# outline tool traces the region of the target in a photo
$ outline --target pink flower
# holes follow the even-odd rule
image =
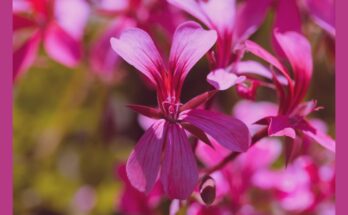
[[[327,164],[320,166],[314,163],[314,162],[308,155],[299,157],[285,169],[264,169],[257,172],[253,175],[252,180],[255,186],[268,191],[272,189],[282,208],[288,211],[298,211],[296,212],[304,211],[309,213],[313,212],[319,208],[318,206],[328,200],[331,202],[334,195],[334,190],[335,172],[333,163]]]
[[[278,70],[283,77],[288,81],[286,85],[281,85],[278,79],[274,74],[274,82],[278,92],[279,98],[279,103],[278,115],[267,117],[258,121],[259,124],[268,125],[268,134],[274,136],[287,136],[293,139],[295,139],[298,134],[307,136],[313,139],[321,145],[334,152],[335,150],[335,141],[325,134],[315,128],[306,120],[306,116],[317,109],[315,100],[306,103],[302,103],[308,89],[312,75],[312,71],[313,67],[312,62],[311,47],[307,39],[297,32],[292,32],[280,33],[275,30],[275,37],[282,50],[290,63],[293,75],[293,79],[290,78],[289,70],[274,57],[264,49],[252,41],[246,41],[245,46],[247,50],[268,62]],[[294,147],[291,147],[289,153],[291,154]],[[296,141],[293,141],[292,145],[297,145]]]
[[[80,60],[82,55],[82,49],[80,45],[80,41],[83,35],[83,30],[88,18],[89,10],[87,3],[83,0],[58,1],[38,0],[25,0],[21,2],[15,0],[13,5],[21,5],[20,9],[14,11],[14,31],[15,33],[25,29],[31,29],[33,33],[19,48],[15,50],[13,57],[14,61],[14,80],[30,67],[36,58],[40,42],[42,42],[48,55],[56,61],[69,67],[76,67]],[[31,13],[30,16],[24,16],[27,12]],[[79,11],[75,9],[79,7]]]
[[[140,26],[142,28],[151,33],[149,35],[161,33],[165,38],[170,38],[174,31],[176,26],[183,20],[179,15],[175,8],[169,8],[167,3],[164,1],[157,1],[121,0],[113,1],[115,0],[100,0],[97,6],[99,14],[106,16],[114,20],[93,44],[90,56],[91,65],[95,73],[105,81],[111,81],[118,77],[114,72],[116,71],[119,61],[119,56],[114,52],[112,50],[109,39],[111,37],[118,37],[123,30],[130,27]]]
[[[323,29],[327,32],[333,37],[335,37],[336,33],[335,24],[335,1],[333,0],[304,0],[305,6],[308,11],[315,22]]]
[[[127,28],[135,26],[137,24],[131,19],[120,17],[113,22],[112,22],[101,36],[96,40],[92,46],[91,50],[90,59],[91,65],[94,72],[105,81],[110,81],[114,80],[115,76],[114,72],[116,69],[119,62],[119,58],[112,49],[110,45],[110,37],[115,36],[119,36],[121,32]]]
[[[271,139],[263,139],[252,147],[246,152],[240,155],[235,161],[230,163],[220,170],[212,174],[211,177],[216,181],[216,187],[217,199],[214,201],[217,203],[227,196],[230,196],[236,207],[242,206],[242,200],[250,188],[252,176],[258,172],[269,168],[278,158],[282,149],[279,141],[275,139]],[[197,148],[197,156],[206,166],[213,166],[220,162],[228,153],[228,151],[215,143],[213,140],[212,142],[214,149],[204,144],[199,144]]]
[[[194,109],[211,97],[214,92],[206,92],[194,98],[185,104],[180,103],[181,88],[189,71],[197,62],[214,44],[217,38],[216,32],[203,30],[196,22],[185,22],[178,27],[174,35],[167,68],[166,67],[154,43],[149,35],[141,29],[131,28],[123,32],[119,39],[111,38],[111,44],[114,51],[143,74],[157,90],[158,109],[136,105],[129,105],[132,109],[146,116],[157,119],[141,138],[132,152],[127,162],[127,175],[132,185],[140,191],[149,192],[153,187],[160,171],[160,181],[165,191],[170,198],[185,199],[191,194],[198,180],[198,170],[194,155],[184,129],[210,144],[205,132],[226,148],[235,151],[243,151],[247,150],[250,140],[248,129],[241,121],[221,114],[203,110]]]
[[[256,75],[268,78],[271,78],[271,73],[261,65],[253,61],[239,62],[244,53],[240,49],[240,43],[254,33],[261,24],[266,14],[267,9],[271,2],[270,0],[249,0],[244,2],[239,5],[238,10],[235,0],[222,0],[218,1],[214,0],[167,0],[172,4],[184,10],[202,22],[210,29],[216,30],[218,34],[218,38],[215,50],[210,56],[212,71],[207,77],[208,82],[218,90],[225,90],[236,84],[241,85],[246,79],[246,75]],[[242,86],[246,92],[245,85]],[[253,95],[249,95],[251,98]]]
[[[335,38],[336,31],[335,28],[335,7],[334,0],[278,0],[276,6],[276,14],[275,19],[274,28],[279,30],[280,32],[291,31],[301,32],[302,19],[301,18],[301,12],[307,12],[311,16],[315,23],[323,29],[333,38]],[[291,19],[287,18],[291,15]]]
[[[147,196],[143,193],[134,188],[129,181],[126,174],[126,168],[124,164],[122,164],[117,167],[117,175],[122,181],[124,185],[121,195],[119,199],[117,207],[119,212],[127,214],[149,214],[147,215],[155,214],[154,209],[159,203],[161,198],[162,191],[159,185],[160,184],[156,184],[152,192]]]
[[[297,159],[290,165],[286,169],[276,170],[269,170],[265,169],[258,172],[253,176],[253,181],[255,185],[263,189],[275,189],[277,198],[284,209],[290,211],[302,211],[310,207],[314,202],[314,195],[311,189],[311,184],[312,182],[310,176],[306,170],[306,166],[310,165],[311,161],[305,157],[301,157]]]

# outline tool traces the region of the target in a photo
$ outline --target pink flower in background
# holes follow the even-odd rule
[[[332,38],[335,38],[336,31],[335,28],[335,7],[334,0],[278,0],[276,3],[276,14],[275,18],[274,29],[277,29],[281,32],[291,31],[302,32],[302,28],[301,26],[303,22],[301,18],[301,12],[305,12],[309,14],[313,18],[314,22],[327,32]],[[290,20],[289,17],[293,17]]]
[[[230,163],[220,170],[212,174],[211,177],[215,180],[216,186],[216,198],[215,202],[216,204],[224,198],[224,197],[229,196],[234,203],[234,207],[241,207],[243,204],[243,199],[251,185],[251,177],[257,172],[269,168],[278,158],[282,149],[279,141],[274,139],[263,139],[257,143],[246,152],[241,155],[232,163]],[[206,166],[211,167],[222,161],[229,153],[226,149],[216,144],[216,142],[212,141],[214,148],[209,147],[205,144],[199,144],[197,147],[197,156]]]
[[[329,47],[329,51],[330,55],[334,56],[335,30],[335,18],[334,0],[279,0],[275,2],[275,16],[273,25],[273,29],[281,33],[290,31],[294,31],[302,34],[306,23],[304,18],[308,13],[318,25],[327,32],[330,37],[324,37],[325,44]],[[286,57],[282,50],[276,39],[272,34],[272,40],[273,46],[277,54],[281,57]],[[290,20],[289,17],[293,17]]]
[[[234,105],[233,111],[233,115],[237,118],[241,120],[248,126],[251,133],[253,135],[262,129],[263,126],[254,123],[261,119],[270,115],[276,115],[277,113],[277,105],[274,103],[263,101],[258,102],[247,100],[242,100],[240,101]]]
[[[327,32],[328,32],[334,39],[336,35],[335,22],[335,1],[333,0],[303,0],[306,8],[313,19],[319,26]]]
[[[193,109],[208,100],[214,92],[206,92],[194,98],[185,104],[180,103],[181,90],[184,81],[190,70],[197,62],[214,44],[217,38],[216,32],[203,30],[196,22],[187,22],[180,25],[175,32],[169,58],[168,66],[165,65],[157,49],[150,36],[142,30],[137,28],[131,28],[123,32],[119,39],[111,38],[112,47],[116,53],[142,73],[157,90],[158,109],[137,105],[129,105],[132,109],[146,116],[157,119],[141,138],[129,157],[126,168],[128,177],[132,185],[140,191],[148,193],[153,187],[160,171],[160,181],[164,190],[170,198],[185,199],[191,194],[198,180],[198,170],[194,155],[184,129],[211,145],[206,133],[216,140],[221,145],[232,151],[243,151],[247,150],[250,140],[248,129],[241,121],[225,115],[208,111]]]
[[[173,8],[169,8],[167,3],[164,1],[152,0],[154,1],[124,0],[120,0],[116,1],[112,0],[101,0],[96,4],[99,14],[112,19],[112,22],[95,42],[92,47],[90,56],[92,68],[104,81],[109,81],[114,79],[119,60],[119,56],[111,50],[109,38],[112,37],[118,37],[122,31],[128,28],[137,26],[144,29],[146,31],[150,31],[150,35],[161,33],[167,38],[171,38],[176,26],[183,20],[179,13]]]
[[[143,194],[145,193],[140,192],[132,186],[126,175],[126,168],[124,164],[117,167],[117,176],[121,179],[124,184],[124,188],[121,193],[121,196],[117,204],[120,212],[127,214],[155,214],[154,209],[159,203],[161,199],[162,193],[161,187],[157,183],[153,191],[148,195]]]
[[[15,1],[13,2],[15,10],[13,17],[14,32],[16,33],[23,30],[30,30],[33,32],[29,38],[25,40],[21,46],[15,50],[13,57],[14,61],[14,80],[29,68],[33,63],[36,58],[40,43],[42,42],[48,55],[56,61],[69,67],[76,67],[80,60],[82,55],[82,48],[80,43],[83,36],[83,31],[89,15],[89,5],[83,0],[56,1],[40,0],[25,0],[21,1]]]
[[[210,54],[211,67],[212,71],[207,77],[208,82],[217,89],[222,90],[227,89],[236,84],[241,85],[239,89],[245,92],[241,94],[247,97],[253,97],[255,93],[255,89],[250,89],[241,83],[246,80],[246,75],[255,75],[267,78],[271,78],[271,74],[268,70],[258,63],[254,61],[239,62],[244,53],[240,50],[240,44],[254,33],[261,24],[265,16],[271,0],[248,0],[237,6],[235,0],[222,0],[218,1],[212,0],[167,0],[173,5],[184,10],[205,24],[208,28],[216,30],[218,34],[218,38],[215,51]],[[258,83],[252,77],[250,80],[254,88]]]
[[[271,190],[285,210],[290,211],[303,212],[301,211],[313,212],[320,204],[333,197],[334,190],[335,172],[333,166],[329,165],[320,167],[316,165],[310,157],[304,156],[299,157],[285,169],[264,169],[257,172],[252,179],[254,185],[264,190],[270,191]]]
[[[114,76],[114,71],[116,70],[119,60],[119,58],[112,49],[110,45],[110,38],[115,36],[119,36],[121,32],[127,28],[132,27],[136,25],[135,21],[131,19],[121,17],[112,22],[111,24],[101,36],[101,37],[96,40],[93,44],[91,49],[90,60],[92,68],[103,80],[108,81],[113,80]]]
[[[260,124],[268,125],[268,134],[274,136],[287,136],[293,139],[292,146],[297,145],[298,141],[295,141],[296,137],[299,136],[305,135],[313,139],[321,145],[333,152],[335,151],[335,141],[325,134],[315,128],[306,120],[306,116],[317,109],[315,100],[304,103],[302,103],[308,89],[312,75],[312,62],[311,47],[307,39],[300,34],[295,32],[280,33],[275,30],[275,37],[277,41],[288,60],[291,66],[293,77],[293,79],[290,78],[290,72],[273,56],[257,44],[251,41],[246,41],[245,45],[246,50],[265,60],[277,69],[287,80],[287,85],[281,85],[276,75],[274,78],[274,82],[278,92],[279,98],[279,103],[278,115],[267,117],[257,122]],[[292,150],[296,147],[290,147],[289,155],[292,154]]]

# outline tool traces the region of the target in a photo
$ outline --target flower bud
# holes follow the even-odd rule
[[[216,195],[216,187],[215,180],[210,176],[205,176],[202,181],[202,182],[200,186],[200,195],[203,201],[206,205],[210,205],[214,202]]]

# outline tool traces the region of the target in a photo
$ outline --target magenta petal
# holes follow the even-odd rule
[[[119,209],[124,213],[129,214],[138,214],[143,213],[150,214],[149,199],[144,193],[140,192],[131,185],[127,177],[125,165],[122,165],[118,167],[118,175],[123,182],[124,184],[123,191],[120,197],[118,205]]]
[[[249,40],[245,42],[245,49],[248,51],[261,58],[275,67],[279,70],[284,74],[285,73],[287,74],[286,70],[278,60],[277,58],[276,58],[263,48],[254,42],[253,42]]]
[[[32,37],[25,42],[19,49],[14,52],[13,57],[13,78],[15,81],[17,77],[31,66],[35,59],[37,55],[37,53],[41,39],[41,32],[35,32]]]
[[[318,143],[327,149],[333,152],[335,152],[336,144],[335,139],[334,141],[331,137],[317,129],[315,135],[313,132],[307,131],[303,131],[303,133],[315,140]]]
[[[69,67],[73,67],[77,66],[81,58],[82,52],[81,47],[79,42],[72,37],[65,31],[61,27],[54,23],[52,23],[47,29],[44,40],[44,46],[47,53],[50,57],[56,60],[56,61]]]
[[[36,26],[36,23],[32,20],[27,18],[27,17],[15,14],[13,14],[13,30],[14,32],[20,30],[28,28],[31,28]]]
[[[309,42],[305,37],[300,34],[296,32],[291,32],[281,33],[275,32],[275,36],[279,44],[290,62],[294,72],[298,71],[302,73],[298,75],[303,75],[309,79],[311,78],[313,65],[312,64],[311,46]]]
[[[268,130],[268,134],[271,136],[287,136],[293,139],[296,137],[296,133],[292,125],[290,125],[289,120],[290,119],[286,116],[278,116],[276,117],[270,117],[270,124]]]
[[[164,159],[162,164],[161,173],[161,181],[164,189],[170,198],[181,199],[187,199],[194,189],[198,179],[198,170],[196,162],[191,147],[184,130],[180,125],[172,123],[168,123],[168,127],[167,140],[164,152]]]
[[[163,144],[164,143],[165,127],[165,122],[166,121],[162,120],[157,121],[146,131],[138,142],[131,154],[127,162],[126,169],[128,178],[132,185],[140,191],[145,192],[149,192],[153,187],[155,183],[159,170]]]
[[[312,58],[311,50],[311,46],[309,42],[305,37],[300,34],[296,32],[291,32],[281,33],[275,32],[275,37],[279,44],[289,61],[293,69],[294,77],[296,82],[295,89],[295,97],[293,103],[295,105],[302,100],[306,93],[309,86],[312,74],[313,65]]]
[[[90,57],[91,63],[93,70],[102,76],[106,80],[112,78],[113,72],[116,68],[116,66],[119,61],[119,57],[112,49],[110,45],[110,38],[114,36],[119,36],[121,32],[125,29],[135,25],[135,23],[131,20],[121,18],[123,19],[118,19],[109,27],[97,41],[93,44]]]
[[[296,0],[279,0],[278,3],[276,10],[275,21],[272,28],[280,32],[293,31],[301,33],[301,19],[299,10],[297,4]],[[274,48],[274,49],[279,56],[284,57],[284,54],[282,50],[279,46],[278,42],[275,38],[273,34],[272,36],[272,44]]]
[[[215,87],[215,89],[220,90],[224,90],[228,89],[236,84],[242,83],[245,79],[245,76],[238,76],[235,74],[224,69],[218,69],[213,71],[208,74],[207,79],[208,83]]]
[[[113,50],[119,55],[127,62],[133,66],[142,73],[156,86],[156,82],[160,77],[160,73],[163,68],[163,64],[162,59],[153,41],[149,35],[144,31],[138,28],[129,28],[123,32],[119,38],[111,38],[110,42]]]
[[[222,34],[227,32],[225,31],[231,32],[234,26],[235,21],[236,5],[235,0],[220,0],[218,1],[214,0],[206,1],[184,0],[168,0],[168,2],[184,10],[201,21],[211,29],[218,30]]]
[[[280,0],[276,3],[278,3],[276,13],[274,28],[275,29],[279,30],[281,32],[292,31],[301,32],[301,19],[299,11],[296,0]]]
[[[250,142],[250,136],[248,128],[244,123],[239,120],[235,118],[218,113],[208,111],[204,110],[189,110],[182,113],[183,115],[181,116],[182,120],[190,123],[197,127],[205,132],[213,138],[220,144],[226,148],[233,151],[245,151],[248,149]]]
[[[256,31],[263,21],[266,15],[267,10],[270,5],[272,2],[272,0],[248,0],[243,4],[241,5],[238,11],[235,33],[236,37],[239,41],[247,39],[248,37]]]
[[[336,32],[335,27],[335,1],[333,0],[306,0],[304,1],[310,13],[314,19],[315,22],[321,27],[334,37],[335,37]]]
[[[180,81],[184,80],[187,74],[190,70],[197,62],[201,58],[206,54],[206,53],[214,44],[216,42],[217,36],[216,32],[212,30],[208,31],[203,29],[200,25],[194,22],[190,21],[182,24],[178,27],[173,37],[172,47],[171,48],[169,62],[172,68],[174,68],[174,77],[180,77]]]
[[[205,13],[200,7],[197,1],[193,0],[167,0],[169,3],[185,11],[193,16],[202,22],[206,25],[210,27],[212,27],[211,24],[211,22]]]

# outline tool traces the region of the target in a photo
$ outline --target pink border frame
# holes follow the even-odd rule
[[[0,215],[7,215],[13,214],[12,187],[12,168],[13,164],[12,155],[12,0],[0,0],[0,29],[1,33],[0,48],[0,100],[1,98],[0,107],[1,108],[0,115]],[[337,164],[336,195],[336,208],[337,214],[345,215],[348,211],[348,205],[346,202],[346,196],[348,192],[348,170],[346,165],[348,161],[347,151],[348,147],[347,139],[344,135],[347,131],[346,123],[348,120],[347,114],[348,106],[347,94],[345,90],[348,79],[347,59],[348,55],[346,50],[348,50],[348,35],[347,18],[348,0],[336,0],[336,26],[337,30],[336,43],[336,68],[337,72],[336,81],[336,117],[337,132],[336,136],[338,144],[337,156],[336,160]]]
[[[1,33],[0,48],[0,89],[0,96],[1,100],[0,105],[1,110],[0,113],[0,215],[9,215],[13,213],[12,186],[12,168],[13,164],[12,157],[12,0],[2,0],[0,3],[0,29]]]
[[[347,166],[348,162],[348,146],[346,132],[347,134],[347,127],[348,113],[347,86],[348,76],[347,61],[348,39],[347,17],[348,1],[346,0],[336,0],[336,74],[336,143],[337,141],[336,160],[336,212],[343,215],[348,213],[347,195],[348,191],[348,170]]]

